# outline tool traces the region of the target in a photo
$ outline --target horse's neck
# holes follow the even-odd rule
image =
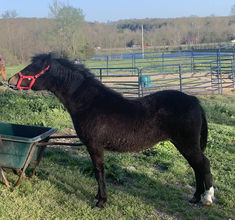
[[[93,84],[95,83],[88,79],[89,80],[84,80],[84,81],[81,85],[77,86],[76,82],[68,88],[63,88],[63,86],[51,89],[51,90],[66,108],[71,115],[74,114],[78,114],[78,112],[82,113],[81,112],[86,110],[93,101],[94,101],[95,97],[99,95],[99,89],[101,89],[102,85],[97,84],[99,85],[97,86]]]

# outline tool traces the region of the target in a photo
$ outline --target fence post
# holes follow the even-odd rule
[[[133,75],[135,71],[134,70],[135,66],[136,68],[135,63],[135,56],[136,55],[132,54],[132,66],[133,69],[132,72]]]
[[[232,60],[232,78],[233,84],[233,88],[235,88],[235,60]]]
[[[220,49],[221,48],[217,49],[217,54],[216,52],[217,57],[217,61],[216,59],[217,65],[217,69],[220,65]]]
[[[222,93],[222,84],[221,69],[221,54],[220,47],[217,51],[217,70],[218,84],[218,89],[220,96]]]
[[[162,71],[163,73],[165,68],[164,67],[164,52],[162,52]]]
[[[235,88],[235,47],[233,46],[232,50],[233,54],[232,65],[232,76],[233,84],[233,88]]]
[[[102,83],[102,68],[99,69],[100,80]]]
[[[182,91],[182,71],[181,64],[179,64],[179,81],[180,85],[179,83],[181,93]]]
[[[210,63],[210,69],[211,83],[211,88],[213,91],[213,74],[212,67],[212,63]]]
[[[233,70],[232,74],[233,80],[233,88],[235,88],[235,72]]]
[[[222,95],[222,83],[221,74],[218,74],[218,84],[219,94]],[[220,71],[220,70],[219,69],[219,71]]]
[[[107,55],[106,60],[106,64],[107,72],[107,76],[109,73],[109,56]]]
[[[192,47],[191,56],[191,73],[194,73],[194,54],[193,49]]]
[[[221,77],[221,73],[220,66],[217,66],[217,70],[218,84],[218,91],[221,96],[222,92],[222,82],[221,79],[222,81]]]
[[[142,68],[140,69],[137,68],[138,72],[138,95],[139,97],[143,97],[144,93],[143,95],[143,88],[141,80],[142,75],[142,71],[143,69]]]

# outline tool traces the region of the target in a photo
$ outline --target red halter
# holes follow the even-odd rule
[[[21,71],[20,73],[19,71],[19,77],[20,77],[17,83],[17,84],[16,88],[19,89],[21,89],[30,90],[38,77],[44,74],[50,67],[49,64],[46,68],[39,73],[35,75],[31,76],[22,75]],[[27,79],[32,81],[30,82],[29,86],[21,86],[21,84],[23,80],[23,79]]]

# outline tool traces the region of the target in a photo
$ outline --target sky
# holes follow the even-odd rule
[[[86,21],[93,22],[109,22],[127,19],[161,18],[170,18],[195,16],[204,17],[213,15],[216,16],[226,16],[230,15],[232,6],[235,5],[235,0],[59,0],[59,1],[76,8],[82,9]],[[33,17],[42,18],[49,17],[50,13],[49,5],[52,5],[53,0],[0,0],[0,16],[6,11],[16,11],[19,17]]]

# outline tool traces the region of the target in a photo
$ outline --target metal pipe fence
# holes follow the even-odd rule
[[[140,97],[154,92],[159,90],[168,89],[176,89],[191,94],[221,94],[230,89],[235,88],[235,59],[234,48],[226,47],[211,50],[175,51],[169,51],[149,53],[145,54],[144,59],[138,54],[117,55],[103,56],[103,61],[84,62],[102,82],[108,86],[122,93],[128,97]]]
[[[102,83],[115,90],[122,93],[124,95],[128,97],[139,97],[141,93],[141,86],[139,82],[140,76],[140,71],[138,68],[128,67],[121,67],[119,68],[91,68],[91,70],[95,75]],[[109,72],[106,71],[109,70]]]

